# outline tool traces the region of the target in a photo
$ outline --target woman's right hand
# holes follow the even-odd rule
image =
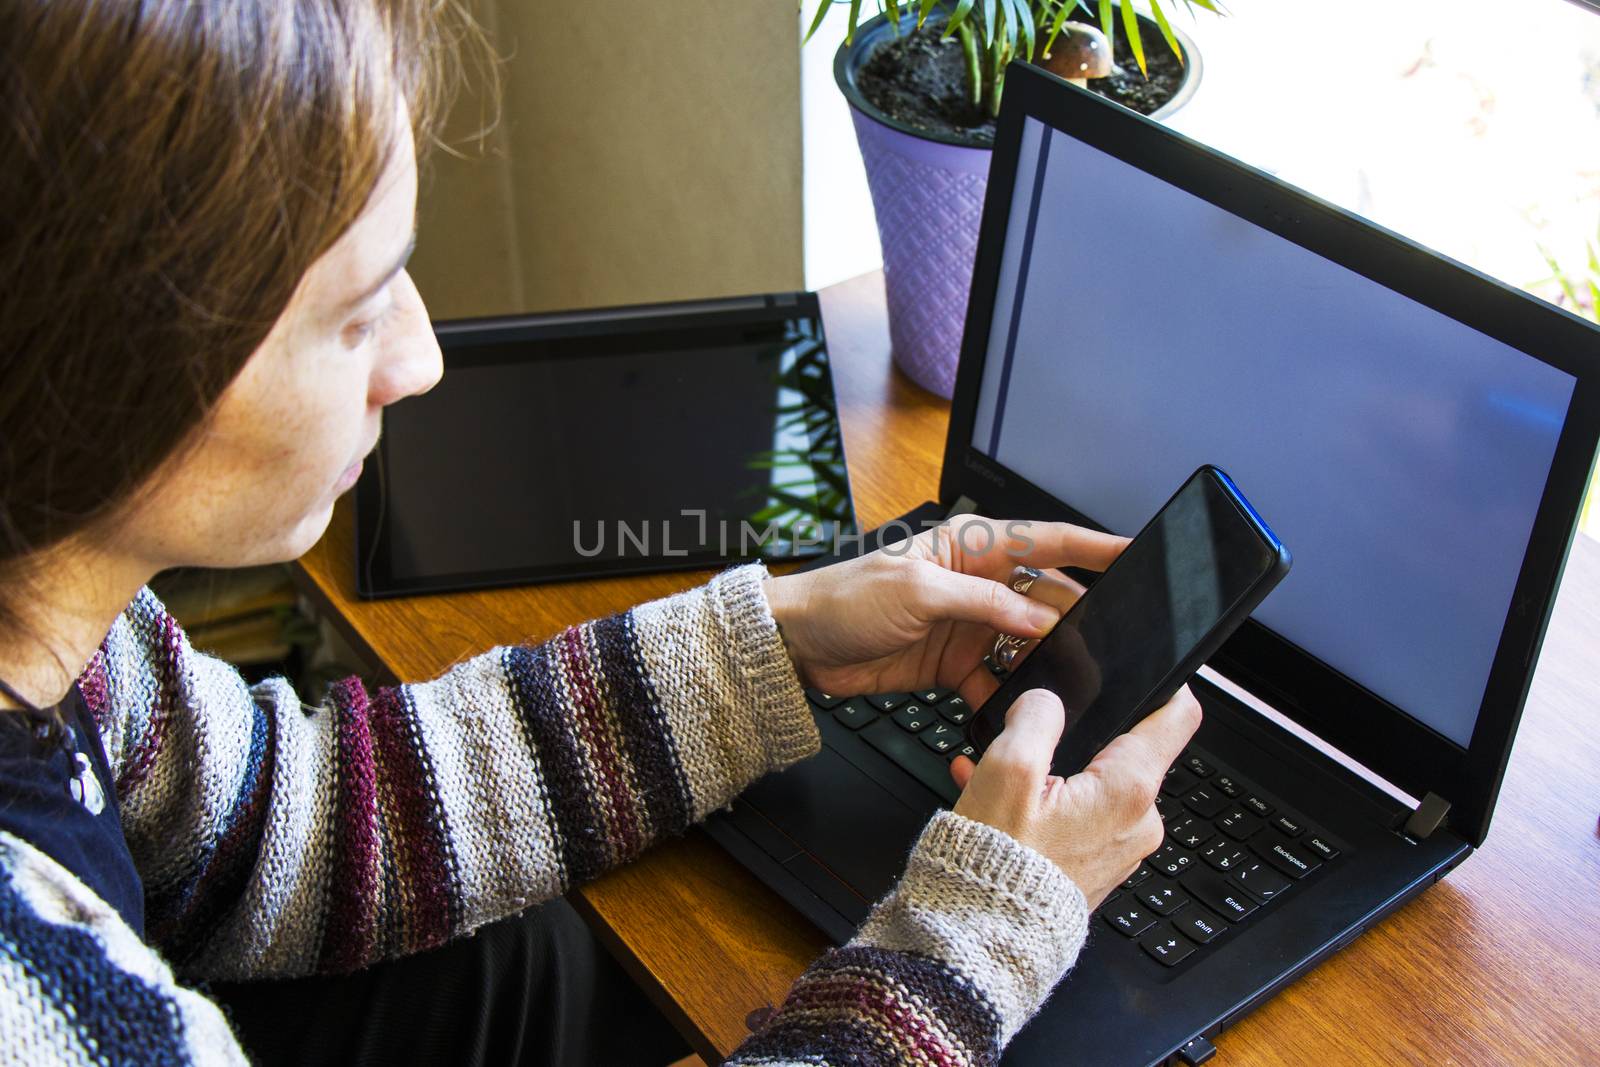
[[[1105,747],[1083,771],[1067,779],[1050,773],[1050,763],[1064,727],[1064,713],[1060,699],[1046,689],[1026,691],[1008,710],[1005,727],[976,764],[966,757],[958,757],[951,770],[963,791],[953,810],[957,813],[1001,830],[1055,862],[1083,892],[1090,908],[1096,907],[1163,842],[1163,824],[1153,805],[1163,777],[1198,728],[1202,717],[1199,704],[1186,685],[1166,704]]]

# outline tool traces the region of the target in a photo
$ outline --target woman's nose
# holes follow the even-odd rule
[[[374,372],[369,393],[370,402],[378,408],[405,398],[425,393],[438,383],[443,373],[442,356],[425,307],[409,275],[402,272],[396,279],[389,335],[382,342],[383,348]]]

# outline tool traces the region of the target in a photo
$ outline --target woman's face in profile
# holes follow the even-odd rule
[[[335,499],[354,484],[364,458],[377,443],[382,407],[433,387],[442,372],[441,357],[423,303],[404,266],[414,240],[417,169],[408,123],[403,123],[399,141],[364,213],[305,274],[290,304],[224,394],[197,447],[183,453],[156,476],[153,491],[116,532],[117,544],[161,568],[180,565],[235,566],[292,559],[312,547],[328,524]]]

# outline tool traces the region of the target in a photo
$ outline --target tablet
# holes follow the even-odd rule
[[[786,294],[436,323],[446,371],[434,390],[386,409],[381,440],[356,486],[358,592],[369,598],[722,564],[743,559],[813,556],[856,528],[819,309],[814,293]]]

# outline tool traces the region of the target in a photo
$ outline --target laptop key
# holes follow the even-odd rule
[[[1167,771],[1159,792],[1169,796],[1179,796],[1191,789],[1198,780],[1192,773],[1178,764],[1175,764]]]
[[[881,719],[858,732],[860,737],[947,802],[953,804],[960,794],[951,776],[947,760],[926,748],[912,735],[886,721]]]
[[[1241,846],[1231,841],[1220,840],[1205,848],[1200,854],[1201,859],[1216,870],[1227,872],[1236,869],[1244,863],[1250,854]]]
[[[907,693],[885,693],[871,695],[866,698],[872,705],[885,712],[890,712],[911,700],[911,695]]]
[[[939,689],[928,689],[926,690],[918,691],[912,694],[916,699],[930,705],[938,702],[950,694],[950,691]]]
[[[1210,783],[1220,792],[1230,798],[1238,798],[1245,791],[1243,786],[1234,778],[1224,775],[1216,778]]]
[[[1106,923],[1114,929],[1129,937],[1136,937],[1154,925],[1156,918],[1142,902],[1130,896],[1123,898],[1118,907],[1103,913]]]
[[[1176,965],[1195,951],[1195,944],[1179,936],[1171,923],[1161,922],[1140,938],[1139,944],[1143,950],[1158,962],[1168,967]]]
[[[1244,889],[1262,903],[1268,902],[1289,888],[1292,883],[1280,873],[1262,861],[1248,862],[1230,874],[1230,878],[1235,884]]]
[[[1180,764],[1192,773],[1201,778],[1206,778],[1215,773],[1215,769],[1198,756],[1191,755],[1180,758]]]
[[[1166,844],[1145,861],[1156,871],[1171,876],[1176,876],[1194,865],[1194,855],[1171,844]]]
[[[961,745],[947,754],[949,759],[953,761],[957,756],[964,755],[976,762],[980,756],[975,748],[969,743]]]
[[[1147,867],[1141,866],[1138,870],[1121,884],[1122,889],[1133,890],[1152,877],[1153,872]]]
[[[1207,869],[1197,869],[1184,876],[1180,884],[1200,902],[1227,919],[1236,922],[1256,911],[1259,905],[1248,895],[1219,875]]]
[[[1197,848],[1216,835],[1209,823],[1188,816],[1167,825],[1167,832],[1174,842],[1187,848]]]
[[[1274,809],[1272,805],[1258,796],[1250,795],[1244,799],[1243,806],[1259,817],[1265,818],[1271,814]]]
[[[1260,835],[1251,842],[1251,847],[1274,867],[1295,879],[1303,878],[1321,866],[1321,860],[1308,850],[1303,849],[1296,843],[1282,837],[1275,833]]]
[[[1158,815],[1164,822],[1170,822],[1173,818],[1182,816],[1186,813],[1179,803],[1164,795],[1158,794],[1155,800],[1155,807]]]
[[[1213,914],[1198,905],[1194,905],[1184,910],[1180,916],[1173,920],[1173,924],[1180,933],[1200,944],[1208,943],[1227,930],[1229,926]]]
[[[937,754],[944,755],[963,744],[963,734],[958,730],[942,722],[935,722],[932,726],[917,735],[921,743]]]
[[[859,729],[870,723],[878,720],[878,713],[860,698],[853,698],[835,707],[832,713],[835,720],[851,729]]]
[[[1297,837],[1304,831],[1304,825],[1286,813],[1281,813],[1272,820],[1272,826],[1287,837]]]
[[[1207,819],[1213,818],[1228,805],[1228,799],[1209,786],[1203,785],[1194,789],[1182,798],[1184,805],[1201,817]]]
[[[946,721],[958,726],[965,724],[972,716],[972,710],[965,700],[958,696],[952,696],[934,705],[936,710]]]
[[[812,704],[826,710],[831,710],[846,699],[846,697],[827,693],[813,689],[809,689],[805,691],[808,699]]]
[[[1135,891],[1134,895],[1155,913],[1164,916],[1171,915],[1190,903],[1191,898],[1173,883],[1161,878]]]
[[[1313,833],[1305,838],[1302,843],[1309,849],[1319,855],[1326,860],[1330,860],[1340,855],[1340,850],[1318,834]]]
[[[924,729],[934,721],[933,713],[923,705],[917,704],[908,704],[893,712],[891,717],[896,724],[906,731],[915,733]]]
[[[1224,813],[1217,821],[1216,825],[1228,836],[1238,841],[1246,841],[1263,827],[1262,820],[1250,814],[1240,807],[1235,807]]]

